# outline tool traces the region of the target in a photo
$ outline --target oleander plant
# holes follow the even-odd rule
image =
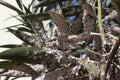
[[[17,7],[3,0],[0,0],[0,4],[16,12],[18,14],[11,16],[21,23],[12,26],[6,27],[6,30],[11,33],[22,41],[22,44],[10,44],[0,45],[1,48],[8,48],[8,49],[0,53],[0,58],[4,61],[0,61],[0,76],[6,76],[6,80],[12,77],[12,80],[22,77],[32,77],[32,80],[120,80],[120,0],[31,0],[31,3],[29,5],[25,5],[22,0],[15,0],[18,6]],[[44,21],[48,21],[48,23],[44,25]]]

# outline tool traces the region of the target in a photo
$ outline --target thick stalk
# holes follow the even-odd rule
[[[102,11],[101,0],[98,0],[98,22],[99,30],[101,34],[102,46],[103,48],[104,46],[104,41],[105,39],[104,34],[104,30],[102,24]]]
[[[103,26],[101,25],[103,25],[102,22],[102,7],[101,2],[103,1],[99,0],[98,1],[98,23],[99,31],[101,34],[101,39],[102,43],[101,41],[102,49],[101,53],[103,54],[104,52],[104,41],[105,39]],[[103,57],[101,57],[101,67],[100,80],[103,80],[103,77],[105,77],[105,69],[104,71],[105,64],[104,66],[105,62],[105,58]]]

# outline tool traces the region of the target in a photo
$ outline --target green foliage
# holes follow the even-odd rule
[[[42,51],[42,49],[34,47],[19,47],[17,48],[13,48],[9,50],[4,51],[0,53],[0,59],[4,59],[9,60],[21,62],[33,63],[37,63],[39,61],[35,62],[34,57],[37,55],[41,56],[39,55],[44,53],[44,51]]]
[[[7,44],[9,45],[5,44],[7,45],[1,45],[0,47],[7,48],[12,48],[21,47],[23,45],[13,44]]]

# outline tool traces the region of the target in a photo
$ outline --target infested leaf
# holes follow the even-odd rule
[[[68,30],[69,31],[67,27],[68,25],[65,19],[62,14],[58,14],[54,12],[49,12],[50,15],[53,20],[58,28],[58,30],[62,33],[68,34]]]
[[[47,13],[39,13],[37,14],[31,14],[24,17],[24,18],[32,20],[38,19],[43,21],[46,20],[50,19],[50,15]]]

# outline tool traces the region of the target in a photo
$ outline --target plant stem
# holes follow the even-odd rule
[[[101,41],[102,49],[101,53],[103,54],[104,52],[104,42],[105,38],[104,34],[104,30],[102,22],[102,4],[101,6],[102,2],[101,4],[102,0],[98,0],[98,23],[99,31],[101,34],[101,39],[102,43]],[[105,72],[105,58],[103,57],[101,57],[101,69],[100,76],[100,80],[104,80],[103,76],[104,77],[106,77]]]
[[[104,49],[104,42],[105,38],[104,33],[104,29],[102,25],[103,25],[102,22],[102,11],[101,0],[98,0],[98,22],[99,30],[101,34],[102,46]]]

